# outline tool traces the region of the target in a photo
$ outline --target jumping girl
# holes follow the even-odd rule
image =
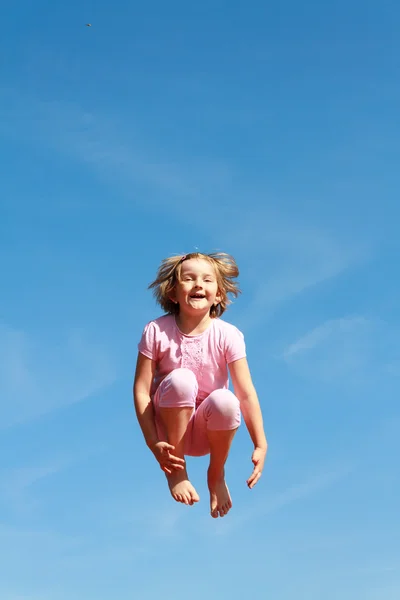
[[[171,494],[176,501],[191,506],[200,499],[188,476],[185,457],[210,455],[207,479],[210,496],[211,517],[225,516],[233,505],[225,479],[224,468],[234,436],[240,424],[242,414],[254,447],[252,455],[253,471],[246,483],[252,489],[261,476],[267,452],[267,440],[264,432],[262,414],[247,362],[244,336],[237,328],[220,318],[230,303],[228,294],[238,295],[240,291],[236,279],[239,273],[235,260],[226,253],[204,254],[196,252],[181,256],[173,256],[162,261],[155,280],[150,285],[156,299],[166,314],[150,322],[145,326],[140,342],[133,391],[136,414],[147,445],[152,452],[166,476]],[[234,393],[229,390],[229,374],[233,385]]]

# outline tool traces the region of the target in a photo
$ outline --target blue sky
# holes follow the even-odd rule
[[[0,163],[0,192],[0,552],[0,597],[9,600],[141,600],[263,597],[316,600],[396,600],[400,597],[399,504],[400,375],[399,196],[400,107],[399,42],[400,7],[394,0],[339,0],[335,2],[161,2],[31,2],[18,0],[1,6]],[[214,521],[209,516],[205,479],[206,459],[189,460],[190,474],[202,498],[199,505],[188,509],[171,500],[162,474],[143,442],[133,411],[131,391],[138,340],[145,323],[160,314],[147,288],[162,257],[197,248],[205,252],[219,249],[232,253],[240,264],[242,293],[225,316],[245,333],[250,365],[263,410],[270,449],[264,477],[251,493],[244,484],[251,470],[251,444],[244,426],[237,435],[226,472],[235,505],[228,517]]]

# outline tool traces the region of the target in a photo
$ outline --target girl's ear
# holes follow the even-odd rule
[[[173,303],[177,304],[176,296],[175,291],[175,289],[173,288],[170,293],[169,296],[169,301],[170,299]]]
[[[218,292],[215,299],[215,304],[218,305],[222,300],[222,295],[220,291],[218,291]]]

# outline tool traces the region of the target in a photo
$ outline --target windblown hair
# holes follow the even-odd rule
[[[191,259],[203,259],[209,261],[215,270],[219,293],[221,297],[221,302],[217,305],[213,305],[210,310],[210,318],[220,317],[225,311],[231,302],[227,294],[231,294],[236,297],[240,294],[239,284],[235,280],[239,274],[239,269],[234,259],[231,255],[220,252],[205,254],[198,252],[194,252],[186,255],[178,255],[167,258],[162,261],[157,272],[157,277],[148,287],[153,290],[153,294],[157,302],[167,314],[179,314],[179,305],[173,302],[170,297],[177,282],[180,281],[182,264],[185,261]]]

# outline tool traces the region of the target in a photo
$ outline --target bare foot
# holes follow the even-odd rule
[[[200,500],[199,496],[194,487],[189,481],[186,469],[184,469],[172,473],[171,475],[166,475],[167,477],[169,487],[171,494],[176,501],[188,505],[192,505]]]
[[[216,475],[208,471],[208,485],[210,493],[210,505],[211,515],[213,518],[222,517],[228,513],[232,506],[232,502],[229,490],[226,484],[223,472],[218,475]]]

